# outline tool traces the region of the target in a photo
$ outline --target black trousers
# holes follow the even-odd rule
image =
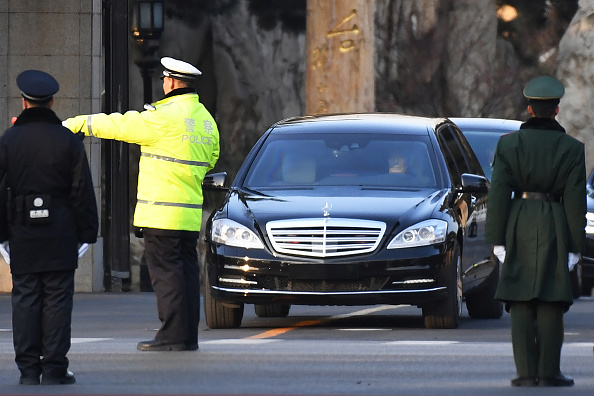
[[[161,326],[154,339],[189,344],[198,344],[198,328],[200,312],[200,292],[198,255],[196,250],[197,244],[197,233],[191,233],[180,231],[172,235],[162,235],[162,230],[144,229],[145,255],[153,289],[156,295],[157,302],[158,316],[161,322]]]
[[[64,270],[16,275],[12,275],[13,284],[12,295],[12,310],[13,338],[15,353],[15,363],[23,376],[37,377],[41,374],[58,377],[64,375],[68,367],[69,362],[66,356],[71,346],[71,321],[73,305],[74,283],[74,276],[75,270]]]

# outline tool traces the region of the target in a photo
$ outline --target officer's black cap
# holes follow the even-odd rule
[[[553,77],[548,75],[542,75],[531,80],[527,83],[524,89],[524,96],[530,101],[536,100],[540,101],[559,100],[564,95],[565,91],[563,84],[560,81]]]
[[[17,80],[17,85],[21,91],[21,94],[25,99],[36,102],[43,102],[52,99],[53,95],[59,91],[59,85],[55,78],[45,72],[37,70],[26,70],[18,75]]]

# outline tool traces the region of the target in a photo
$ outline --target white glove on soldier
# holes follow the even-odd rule
[[[572,252],[568,253],[568,265],[569,271],[571,271],[579,261],[580,257],[579,253],[570,253]]]
[[[493,247],[493,252],[498,258],[501,263],[503,263],[504,262],[506,253],[505,246],[501,245],[497,245]]]

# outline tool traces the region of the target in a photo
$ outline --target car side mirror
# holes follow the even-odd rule
[[[462,185],[461,192],[474,193],[487,193],[489,189],[490,183],[486,177],[478,175],[465,173],[461,175],[461,179]]]
[[[203,178],[202,186],[204,189],[215,190],[225,190],[225,184],[227,176],[227,172],[219,172],[221,173],[208,174]]]

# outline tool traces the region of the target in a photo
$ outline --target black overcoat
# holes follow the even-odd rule
[[[77,249],[80,243],[96,243],[98,227],[97,205],[89,166],[84,146],[80,138],[63,126],[53,111],[46,108],[35,107],[23,111],[14,124],[0,138],[0,241],[9,240],[11,273],[16,274],[76,269],[78,261]],[[45,205],[49,205],[49,218],[29,219],[32,200],[41,196]]]
[[[506,255],[495,297],[505,302],[538,300],[571,304],[573,300],[568,268],[568,252],[581,253],[585,240],[586,189],[585,156],[584,144],[565,133],[564,129],[553,119],[531,118],[518,131],[501,137],[498,143],[493,164],[493,172],[488,200],[488,208],[485,238],[493,245],[505,245]],[[562,197],[562,202],[528,199],[512,199],[512,192],[532,192],[551,193]]]

